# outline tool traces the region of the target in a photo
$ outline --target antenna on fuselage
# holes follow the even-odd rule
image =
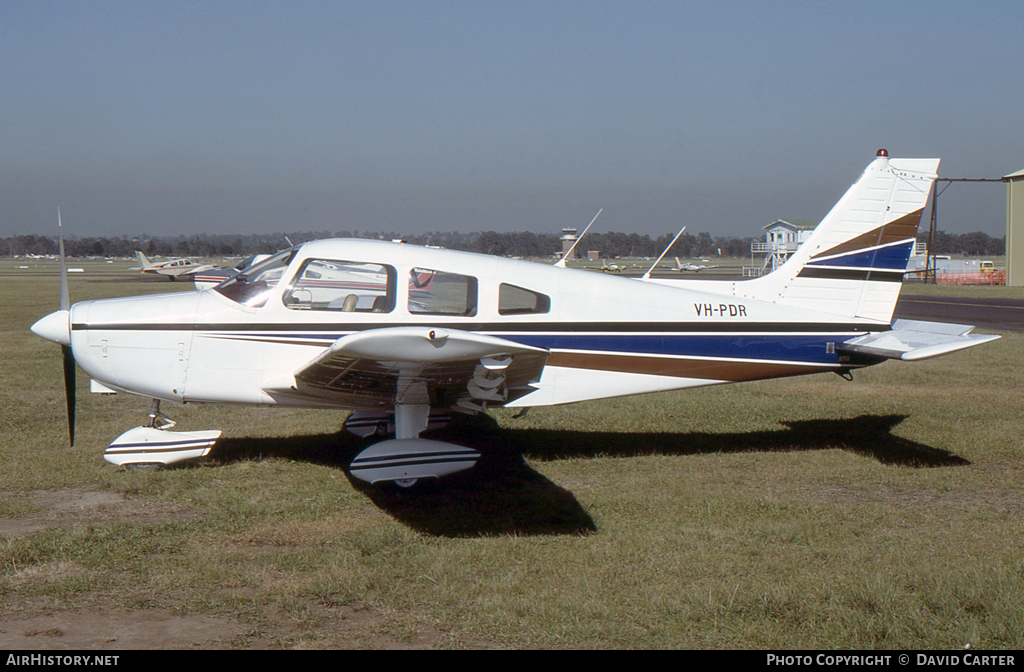
[[[558,267],[566,268],[566,260],[572,253],[574,249],[579,242],[585,235],[589,229],[596,220],[603,210],[602,207],[584,230],[583,233],[578,236],[572,245],[554,265]]]
[[[649,270],[643,275],[641,279],[649,279],[651,272],[655,269],[662,259],[669,251],[685,230],[687,226],[683,226],[670,243],[661,254]]]

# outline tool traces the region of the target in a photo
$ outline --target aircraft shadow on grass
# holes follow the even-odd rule
[[[499,534],[587,534],[596,531],[596,525],[571,492],[555,484],[527,464],[525,458],[546,461],[575,458],[719,454],[750,452],[787,452],[832,449],[841,449],[878,460],[881,464],[919,468],[969,465],[969,461],[949,452],[897,436],[892,431],[907,415],[866,415],[855,418],[784,421],[786,429],[730,433],[640,433],[588,432],[535,429],[501,429],[491,417],[456,418],[447,428],[423,433],[424,438],[446,441],[478,449],[482,456],[473,469],[446,477],[443,481],[423,480],[410,491],[392,485],[372,486],[349,476],[350,482],[386,513],[415,530],[436,536],[459,537]],[[274,457],[314,463],[344,469],[359,452],[373,442],[342,431],[317,435],[267,438],[229,438],[220,440],[209,456],[211,461],[223,463]]]

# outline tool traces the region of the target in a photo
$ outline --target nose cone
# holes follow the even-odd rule
[[[37,335],[47,340],[64,345],[70,345],[70,310],[59,310],[44,317],[31,326],[31,331]]]

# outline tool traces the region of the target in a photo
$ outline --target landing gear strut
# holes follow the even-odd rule
[[[153,399],[150,408],[148,415],[148,422],[144,426],[161,430],[165,430],[173,427],[178,424],[160,411],[160,399]]]

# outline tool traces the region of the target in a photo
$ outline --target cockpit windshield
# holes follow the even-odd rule
[[[294,257],[298,248],[294,247],[275,254],[214,288],[219,293],[231,300],[249,307],[262,307],[266,302],[269,294],[279,282],[283,276],[284,272]]]

